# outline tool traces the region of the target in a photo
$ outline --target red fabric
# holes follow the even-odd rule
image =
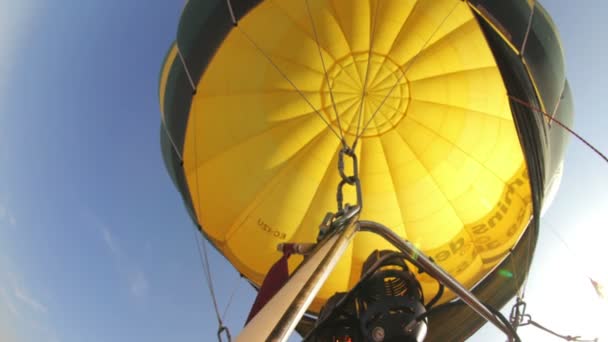
[[[288,251],[269,269],[256,298],[246,321],[246,324],[258,313],[283,286],[289,278],[288,269],[288,259],[291,253]]]

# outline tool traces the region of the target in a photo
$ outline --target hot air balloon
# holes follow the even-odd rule
[[[189,0],[184,7],[176,39],[165,59],[160,74],[161,144],[165,165],[191,216],[203,235],[254,285],[259,286],[275,261],[281,257],[276,247],[279,243],[316,241],[322,216],[336,208],[336,187],[342,180],[336,166],[341,150],[358,156],[355,168],[346,163],[347,173],[357,167],[362,202],[361,219],[381,222],[402,239],[406,239],[487,305],[499,308],[515,295],[528,273],[539,230],[540,213],[559,184],[567,135],[553,123],[553,119],[571,125],[573,109],[558,33],[546,10],[535,0],[369,0]],[[346,292],[358,283],[365,261],[375,250],[395,250],[394,246],[378,236],[365,232],[357,234],[307,310],[316,315],[335,293]],[[486,322],[450,291],[445,291],[430,314],[427,341],[464,340]],[[437,291],[437,282],[427,273],[413,273],[428,301]],[[357,203],[356,188],[345,186],[344,202]],[[289,259],[290,274],[304,260],[300,255]]]

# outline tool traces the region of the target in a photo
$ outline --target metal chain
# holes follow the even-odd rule
[[[355,215],[361,211],[362,207],[362,193],[358,170],[358,159],[353,149],[349,147],[344,147],[339,151],[338,160],[338,169],[341,179],[337,188],[337,212],[328,212],[319,226],[319,235],[316,237],[318,242],[322,241],[333,232],[344,228],[346,223]],[[355,186],[357,201],[354,206],[348,203],[344,204],[344,200],[343,189],[345,185]],[[353,174],[348,176],[345,171],[345,156],[351,158]]]
[[[355,187],[357,199],[356,206],[363,207],[361,185],[359,177],[358,168],[358,162],[357,157],[353,149],[349,148],[342,148],[339,153],[338,164],[338,169],[342,180],[340,182],[338,186],[337,191],[338,214],[344,212],[343,195],[343,187],[347,184]],[[353,175],[350,176],[345,173],[345,168],[344,157],[346,156],[352,159],[352,163]]]
[[[360,212],[362,208],[362,193],[358,170],[358,162],[357,157],[352,148],[344,147],[340,151],[338,157],[338,169],[341,179],[337,189],[337,203],[338,209],[336,213],[328,212],[319,227],[319,234],[316,241],[320,242],[333,232],[344,228],[346,223],[356,214]],[[343,187],[348,184],[355,187],[357,201],[354,206],[348,203],[344,204]],[[352,159],[352,163],[353,175],[347,175],[345,172],[345,166],[344,157],[346,156]]]

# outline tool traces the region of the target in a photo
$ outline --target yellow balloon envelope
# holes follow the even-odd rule
[[[509,54],[522,56],[525,52],[492,15],[482,1],[438,0],[322,0],[268,0],[258,1],[212,1],[190,1],[184,10],[177,43],[172,46],[161,71],[160,98],[165,132],[182,165],[170,170],[181,187],[185,198],[206,237],[243,275],[259,286],[270,266],[281,256],[275,249],[280,242],[315,242],[319,224],[327,211],[336,211],[336,188],[341,179],[336,166],[342,139],[350,146],[355,140],[364,205],[361,218],[381,222],[433,258],[442,267],[468,288],[481,281],[509,253],[529,224],[534,212],[529,173],[505,73],[488,37],[490,31]],[[333,293],[348,290],[358,281],[363,263],[373,250],[393,248],[380,238],[362,232],[355,239],[310,308],[317,311]],[[428,300],[437,290],[436,281],[422,273],[418,277]],[[356,203],[355,192],[348,187],[345,202]],[[538,93],[540,85],[533,76],[528,83]],[[531,11],[534,1],[515,2]],[[290,271],[297,267],[302,258],[290,259]],[[554,105],[543,102],[543,94],[536,93],[543,109]],[[534,76],[533,66],[527,67],[524,61],[522,69]],[[442,303],[454,298],[449,291],[442,298]]]

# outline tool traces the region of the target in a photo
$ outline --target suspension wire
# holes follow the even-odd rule
[[[516,266],[514,259],[515,258],[511,258],[511,262],[512,272],[515,278],[514,291],[515,289],[517,301],[523,301],[525,297],[526,290],[528,281],[528,274],[526,273],[522,274],[521,284],[518,288],[517,285],[519,282],[518,274],[515,266]],[[523,265],[529,265],[529,269],[532,267],[531,262],[532,256],[531,239],[529,237],[525,243],[526,245],[524,250],[525,252],[524,257],[524,261]],[[514,252],[511,248],[510,253]],[[517,303],[513,305],[515,306],[518,304]]]
[[[198,232],[194,231],[200,261],[203,268],[205,278],[214,306],[216,316],[218,323],[218,329],[217,334],[219,342],[222,342],[221,334],[225,333],[229,342],[231,341],[231,336],[229,330],[224,324],[221,317],[212,281],[208,255],[205,240],[202,244],[202,251]],[[198,223],[198,216],[200,212],[200,196],[198,170],[196,169],[198,165],[198,153],[197,149],[198,145],[196,130],[195,129],[194,138],[194,169],[196,184],[196,193],[197,207],[195,211],[198,229],[202,232],[202,228]],[[197,116],[195,112],[192,117],[194,127],[197,127]],[[196,91],[194,87],[193,95]]]
[[[204,259],[206,275],[207,280],[209,284],[209,289],[211,293],[212,298],[216,313],[218,317],[218,323],[220,323],[220,325],[223,325],[221,320],[221,316],[219,314],[219,308],[214,290],[212,279],[211,275],[209,262],[208,259],[209,259],[205,241],[202,242],[202,243]]]
[[[383,99],[378,107],[374,112],[361,131],[356,137],[353,143],[353,149],[355,148],[358,141],[362,135],[365,130],[373,120],[386,101],[390,96],[395,89],[400,83],[403,78],[407,72],[416,61],[419,56],[427,47],[431,40],[459,5],[461,1],[456,1],[454,6],[437,26],[425,42],[421,48],[412,59],[408,62],[406,67],[398,78],[394,85],[391,87],[389,91]]]
[[[314,19],[311,12],[308,0],[304,0],[313,31],[318,51],[324,74],[329,90],[330,97],[332,106],[336,117],[336,120],[342,142],[345,148],[347,143],[345,142],[344,133],[336,105],[336,103],[333,92],[333,88],[331,84],[323,56],[315,24]]]
[[[195,230],[193,230],[194,237],[196,241],[197,248],[206,284],[209,290],[212,300],[218,324],[218,341],[222,342],[221,334],[225,333],[229,342],[231,341],[231,336],[228,328],[224,324],[219,308],[215,293],[211,276],[208,253],[206,246],[205,241],[201,242],[199,237],[200,233]],[[197,181],[197,194],[198,192],[198,179]],[[199,176],[194,176],[197,178]],[[199,225],[199,229],[201,229]]]
[[[606,299],[605,293],[603,292],[603,284],[593,278],[588,271],[590,269],[585,269],[577,268],[578,271],[591,282],[591,284],[598,296],[602,299]],[[571,255],[578,259],[582,259],[578,254],[574,252],[562,237],[552,224],[548,224],[551,232],[563,245]],[[549,221],[546,222],[549,223]]]
[[[572,250],[568,244],[557,230],[552,223],[547,220],[544,220],[548,223],[547,224],[550,229],[549,230],[561,243],[572,256],[578,259],[583,259],[573,250]],[[584,270],[580,268],[576,268],[582,275],[590,280],[594,287],[595,289],[595,283],[597,283],[589,273],[587,268]]]
[[[521,46],[519,55],[523,57],[525,50],[529,36],[532,26],[533,19],[536,6],[531,6],[531,9],[530,14],[528,20],[526,32]]]
[[[230,0],[226,0],[226,2],[231,20],[235,26],[238,24],[232,5]]]
[[[513,283],[513,289],[517,294],[517,298],[518,298],[522,297],[521,290],[521,288],[518,288],[517,285],[519,282],[519,274],[517,270],[515,268],[515,261],[513,257],[513,249],[512,247],[509,251],[510,256],[509,254],[510,260],[511,270],[508,270],[513,274],[513,278],[515,278],[515,283]],[[523,286],[523,281],[522,284]]]
[[[533,320],[530,315],[524,315],[525,321],[518,325],[522,326],[526,326],[531,325],[541,330],[567,341],[586,342],[596,342],[600,339],[596,338],[592,339],[584,339],[580,336],[564,335],[560,334]]]
[[[240,26],[235,26],[243,35],[254,47],[271,65],[293,88],[302,98],[319,117],[344,145],[345,144],[340,134],[333,128],[331,124],[323,115],[310,101],[300,89],[289,78],[279,67],[267,53],[253,40],[251,36],[244,31]]]
[[[525,283],[523,289],[523,293],[517,295],[516,302],[511,309],[510,317],[510,321],[514,329],[530,325],[562,339],[567,341],[586,342],[597,342],[599,338],[589,339],[582,339],[581,336],[564,335],[560,334],[533,320],[531,315],[526,313],[527,304],[524,300],[525,292]],[[549,229],[571,254],[576,256],[576,253],[573,252],[568,245],[550,223],[545,220],[550,229]],[[579,269],[585,276],[593,282],[592,278],[584,272]],[[527,275],[525,280],[527,283]]]
[[[511,308],[509,319],[509,321],[516,332],[519,324],[522,320],[523,315],[525,312],[526,303],[523,300],[525,296],[525,290],[527,283],[527,279],[528,279],[526,274],[523,275],[522,283],[518,288],[519,280],[518,273],[515,267],[515,263],[513,258],[511,255],[511,261],[512,273],[515,279],[514,284],[513,282],[514,291],[516,294],[516,301]],[[526,259],[528,254],[528,250],[526,250]],[[510,253],[513,251],[511,249]]]
[[[231,292],[231,294],[225,307],[221,317],[224,320],[227,314],[229,308],[232,303],[234,298],[236,294],[238,289],[240,289],[240,287],[242,275],[240,275],[238,280],[236,281],[234,286]]]
[[[176,41],[176,49],[181,62],[188,79],[188,81],[192,89],[193,93],[196,93],[196,86],[191,75],[188,67],[179,47],[179,45]]]
[[[608,163],[608,158],[594,146],[573,130],[552,115],[549,114],[541,109],[534,106],[528,102],[511,95],[507,95],[511,100],[533,111],[541,114],[548,119],[550,123],[554,122],[581,141],[603,159]],[[525,291],[528,278],[526,274],[522,288],[518,291],[517,300],[512,309],[511,316],[511,320],[522,320],[524,315],[518,311],[518,307],[523,303],[525,309],[525,303],[523,300],[525,296]],[[550,231],[563,245],[571,255],[577,255],[571,249],[558,232],[554,228],[552,224],[549,224]],[[584,276],[594,283],[593,278],[586,273],[588,272],[583,272]],[[530,252],[528,247],[526,254]]]
[[[531,262],[532,262],[533,253],[532,246],[532,240],[530,237],[527,242],[526,255],[525,259],[526,263],[525,262],[526,265],[530,264],[529,268],[533,267],[532,266]],[[522,299],[525,297],[528,280],[528,273],[525,273],[522,285],[520,289],[520,295]]]
[[[512,323],[515,327],[529,324],[533,325],[554,335],[571,341],[585,341],[578,338],[580,337],[564,336],[557,334],[549,330],[537,323],[531,320],[530,316],[525,314],[526,304],[524,300],[526,287],[528,278],[525,274],[524,282],[522,286],[518,291],[516,302],[512,307],[510,319]],[[580,135],[552,115],[533,105],[528,102],[511,95],[507,95],[511,100],[533,111],[541,114],[551,122],[555,122],[561,127],[582,142],[606,162],[608,162],[608,158],[594,146]],[[570,248],[569,246],[551,224],[549,225],[551,233],[560,241],[570,254],[577,255]],[[587,279],[588,278],[595,287],[595,282],[592,277],[588,275],[586,271],[581,271]],[[526,259],[531,258],[530,248],[526,248]],[[529,319],[530,323],[524,323],[525,318]]]
[[[524,326],[524,319],[530,316],[526,314],[526,302],[524,301],[525,297],[528,280],[529,279],[527,274],[524,274],[524,278],[521,287],[517,290],[516,301],[513,305],[511,309],[510,316],[510,321],[516,330],[520,326]],[[545,221],[554,235],[563,243],[566,248],[570,253],[575,255],[565,242],[561,237],[561,236],[554,231],[554,227],[545,220]],[[530,245],[532,240],[528,239],[526,251],[525,264],[528,264],[532,256]],[[512,259],[511,265],[514,269],[515,264]],[[517,275],[517,272],[513,269],[513,274]],[[591,280],[591,276],[590,278],[586,273],[585,276]],[[517,284],[517,278],[516,281]]]
[[[363,102],[364,104],[363,98],[366,96],[368,80],[371,62],[373,48],[375,35],[377,19],[377,15],[380,9],[381,2],[379,0],[375,2],[377,4],[374,10],[374,15],[372,19],[373,23],[372,28],[370,40],[370,44],[368,54],[368,58],[366,71],[364,81],[362,93],[362,98],[360,102],[358,114],[358,119],[355,136],[358,136],[360,127],[361,126],[363,107]]]
[[[560,241],[567,250],[568,252],[574,256],[578,257],[578,254],[573,251],[560,234],[556,230],[552,223],[551,224],[548,220],[544,220],[547,222],[550,229],[549,231]]]
[[[523,278],[520,287],[517,286],[519,283],[517,270],[515,268],[515,263],[513,258],[511,258],[511,267],[513,268],[512,273],[515,278],[514,289],[516,293],[516,301],[513,305],[510,313],[509,320],[515,332],[522,322],[525,314],[526,306],[527,305],[524,300],[528,281],[528,274],[526,273],[522,274]],[[531,240],[532,239],[528,238],[526,244],[524,261],[524,265],[530,264],[529,268],[533,267],[530,263],[532,257],[531,244]],[[510,252],[514,251],[511,248]]]
[[[189,70],[188,66],[183,56],[179,47],[179,42],[175,41],[175,45],[180,61],[185,72],[189,83],[192,89],[192,94],[195,94],[197,89]],[[184,163],[183,162],[183,157],[179,150],[170,133],[166,124],[165,116],[163,107],[161,118],[163,128],[172,146],[174,151],[179,158],[180,162]],[[187,2],[183,5],[186,6]],[[164,106],[164,102],[162,105]]]
[[[593,145],[573,130],[563,123],[541,109],[534,106],[529,103],[514,96],[508,95],[509,98],[515,102],[528,108],[534,111],[543,114],[547,118],[548,118],[550,122],[555,122],[561,127],[577,138],[579,141],[583,142],[586,146],[592,150],[600,157],[606,162],[608,163],[608,157],[600,151]]]
[[[196,244],[200,262],[203,269],[203,273],[205,281],[210,293],[214,307],[214,309],[218,323],[218,332],[217,334],[219,342],[222,342],[221,334],[225,333],[229,342],[231,341],[231,336],[228,328],[224,324],[222,317],[219,312],[219,308],[216,297],[211,277],[208,253],[204,242],[203,240],[201,249],[201,242],[199,237],[200,233],[194,229],[193,232]]]
[[[222,322],[222,318],[220,314],[219,308],[211,278],[210,267],[208,260],[208,255],[205,241],[201,242],[198,234],[195,230],[195,234],[200,261],[204,271],[204,274],[211,296],[219,326],[223,326]]]
[[[588,269],[582,269],[578,267],[576,269],[586,278],[590,281],[593,288],[597,294],[600,298],[605,299],[605,295],[602,290],[603,286],[600,282],[594,279],[590,274]],[[549,224],[549,230],[562,244],[571,255],[578,259],[582,259],[578,254],[574,252],[562,237],[552,224]]]
[[[206,284],[209,290],[212,300],[217,321],[218,321],[218,332],[217,334],[219,342],[222,342],[221,334],[225,333],[229,342],[231,341],[231,336],[228,327],[225,326],[223,320],[223,316],[221,316],[212,281],[208,255],[205,241],[201,242],[199,236],[199,232],[193,231],[195,237],[200,261],[202,266]]]
[[[180,163],[183,163],[183,157],[179,150],[170,133],[166,124],[166,120],[164,119],[164,115],[165,114],[161,115],[161,125],[164,132],[166,136],[170,142],[173,150],[176,154],[179,159]]]

